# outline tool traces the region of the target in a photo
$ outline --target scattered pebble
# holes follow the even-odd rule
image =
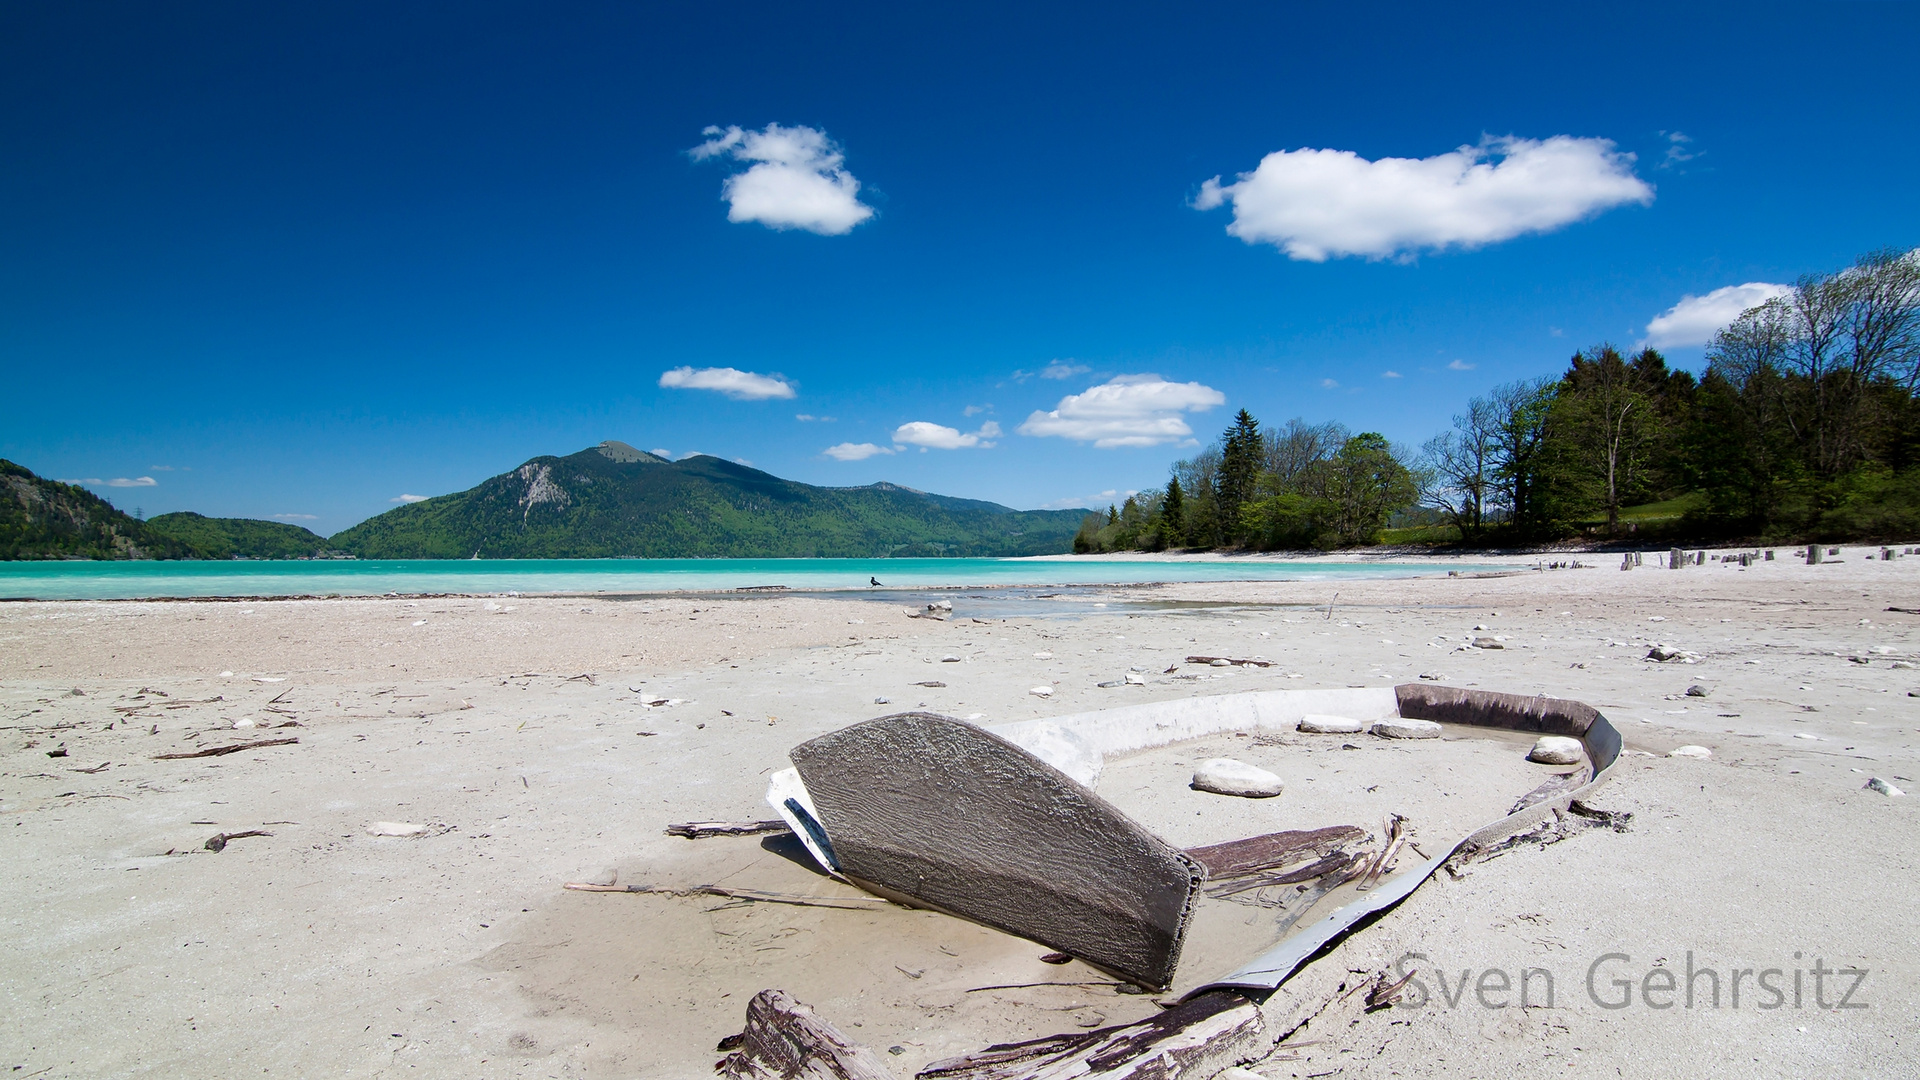
[[[427,835],[435,829],[435,825],[380,821],[376,821],[366,827],[367,833],[374,836],[395,837],[417,837]]]
[[[873,703],[879,705],[890,704],[890,699],[886,697],[882,696],[873,698]]]
[[[1446,677],[1444,674],[1437,672],[1424,672],[1419,674],[1418,678],[1422,680],[1431,681],[1444,681]]]
[[[1710,696],[1712,691],[1710,687],[1698,683],[1688,686],[1685,692],[1686,696],[1703,698]]]
[[[1504,649],[1504,644],[1494,638],[1488,637],[1475,637],[1471,643],[1471,647],[1480,649],[1493,650],[1499,650]]]
[[[1376,722],[1370,729],[1372,734],[1382,737],[1400,739],[1425,739],[1439,737],[1443,732],[1441,725],[1432,721],[1416,719],[1397,718]]]
[[[1872,777],[1864,787],[1864,790],[1871,790],[1892,797],[1904,796],[1905,792],[1888,781],[1878,777]]]
[[[1331,733],[1348,734],[1359,733],[1366,730],[1368,726],[1364,721],[1331,715],[1309,714],[1302,717],[1297,726],[1297,730],[1308,733]]]
[[[1127,685],[1126,679],[1116,679],[1114,680],[1101,681],[1095,685],[1100,688],[1115,688]]]
[[[1034,696],[1045,698],[1051,697],[1054,692],[1052,686],[1042,685],[1030,688],[1029,693]]]
[[[1579,740],[1571,737],[1546,735],[1539,738],[1528,755],[1528,760],[1538,763],[1559,765],[1579,763],[1584,757],[1584,746]]]
[[[1053,659],[1053,654],[1049,651],[1040,651],[1033,654],[1033,658],[1040,660],[1049,660]]]
[[[235,729],[250,729],[256,726],[255,721],[243,718],[233,722],[232,727]]]
[[[1192,777],[1191,785],[1194,789],[1218,794],[1251,798],[1267,798],[1280,795],[1284,789],[1284,783],[1277,775],[1252,765],[1229,758],[1216,758],[1202,762]]]
[[[956,663],[961,662],[961,658],[959,656],[949,654],[942,657],[940,662],[945,663]]]
[[[1132,672],[1125,674],[1124,680],[1126,684],[1133,685],[1145,685],[1146,681],[1143,675]]]
[[[1707,759],[1711,758],[1712,754],[1709,748],[1696,745],[1684,745],[1669,752],[1666,756],[1670,758],[1684,758]]]

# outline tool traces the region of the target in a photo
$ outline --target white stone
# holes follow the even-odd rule
[[[1471,643],[1471,647],[1480,649],[1493,650],[1497,650],[1504,649],[1504,644],[1493,638],[1485,637],[1476,637]]]
[[[426,834],[431,829],[430,825],[397,822],[377,821],[366,826],[366,831],[371,835],[393,837],[414,837]]]
[[[1202,762],[1192,777],[1191,786],[1195,789],[1219,794],[1252,798],[1266,798],[1280,795],[1284,789],[1284,783],[1278,776],[1268,771],[1233,759],[1217,758]]]
[[[1337,716],[1320,714],[1310,714],[1302,717],[1297,726],[1297,730],[1308,733],[1328,733],[1347,734],[1364,732],[1368,726],[1364,721]]]
[[[1213,667],[1228,667],[1232,666],[1232,662],[1225,658],[1215,658],[1208,663]]]
[[[1132,685],[1145,685],[1146,681],[1143,675],[1131,672],[1125,674],[1125,683]]]
[[[940,662],[945,663],[956,663],[961,662],[961,658],[959,656],[949,654],[942,657]]]
[[[1684,745],[1669,752],[1666,756],[1672,758],[1685,758],[1708,759],[1712,756],[1710,749],[1696,745]]]
[[[1710,696],[1712,691],[1710,687],[1698,683],[1688,686],[1685,692],[1686,696],[1703,698]]]
[[[1441,725],[1430,720],[1397,718],[1375,722],[1370,729],[1371,733],[1377,736],[1399,739],[1425,739],[1439,737],[1443,732]]]
[[[1443,673],[1437,672],[1423,672],[1418,676],[1421,680],[1432,681],[1444,681],[1446,677]]]
[[[1053,659],[1053,654],[1049,651],[1040,651],[1033,654],[1033,658],[1040,660],[1049,660]]]
[[[1053,694],[1053,690],[1052,686],[1043,685],[1030,688],[1029,693],[1034,696],[1045,698],[1049,697]]]
[[[1874,777],[1869,780],[1864,789],[1874,791],[1892,797],[1904,796],[1905,792],[1891,783],[1879,777]]]
[[[1528,755],[1528,760],[1538,763],[1559,765],[1580,763],[1584,757],[1584,747],[1580,740],[1571,737],[1546,735],[1539,738]]]
[[[248,719],[240,719],[235,721],[232,726],[235,729],[250,729],[256,726],[255,721]]]

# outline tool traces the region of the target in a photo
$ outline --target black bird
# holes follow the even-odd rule
[[[882,584],[874,577],[870,576],[870,586],[878,587]]]

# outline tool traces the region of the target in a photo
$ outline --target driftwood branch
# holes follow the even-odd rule
[[[737,900],[853,910],[869,910],[892,902],[882,898],[859,896],[833,897],[811,897],[746,889],[737,889],[708,885],[679,889],[642,885],[605,885],[571,881],[563,886],[567,890],[588,892],[653,894],[682,898],[697,896],[710,896]]]
[[[1284,831],[1187,850],[1183,853],[1204,869],[1212,881],[1244,876],[1295,863],[1308,858],[1330,855],[1345,845],[1366,837],[1365,830],[1357,826],[1343,825],[1314,830]]]
[[[732,1080],[896,1080],[872,1051],[850,1039],[782,990],[770,989],[758,993],[748,1005],[746,1025],[735,1051],[716,1065],[719,1074]]]
[[[1273,662],[1264,660],[1198,655],[1192,655],[1185,658],[1186,663],[1211,665],[1214,661],[1225,660],[1230,666],[1251,666],[1264,668],[1273,666]]]
[[[789,832],[789,826],[782,819],[753,821],[711,821],[680,823],[667,826],[665,834],[692,839],[699,839],[714,836],[734,836]]]
[[[204,849],[216,853],[223,850],[229,841],[236,839],[250,837],[271,837],[272,833],[260,830],[248,830],[234,833],[220,833],[208,839],[203,845]]]
[[[245,750],[281,745],[295,744],[300,741],[297,737],[262,740],[203,749],[198,751],[155,755],[154,760],[168,760],[198,758],[221,756]]]
[[[917,1074],[916,1080],[1056,1080],[1096,1073],[1107,1080],[1167,1080],[1175,1077],[1208,1077],[1253,1050],[1262,1039],[1264,1024],[1258,1006],[1236,993],[1214,990],[1135,1023],[991,1047],[974,1054],[935,1062]]]

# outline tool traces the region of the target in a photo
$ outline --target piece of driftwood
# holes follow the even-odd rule
[[[1314,830],[1299,830],[1278,832],[1186,850],[1185,854],[1205,871],[1211,881],[1239,877],[1298,862],[1311,856],[1324,856],[1367,835],[1364,829],[1350,824]]]
[[[733,1052],[715,1066],[718,1073],[730,1080],[896,1080],[871,1050],[853,1041],[781,989],[761,990],[748,1004],[746,1025]]]
[[[1403,827],[1405,819],[1399,814],[1391,814],[1386,818],[1383,828],[1385,840],[1381,853],[1362,877],[1356,888],[1360,891],[1369,890],[1388,869],[1400,847],[1408,839]]]
[[[881,895],[958,915],[1033,940],[1155,991],[1170,985],[1201,872],[1185,856],[1091,791],[1013,743],[969,723],[916,711],[868,721],[804,742],[789,753],[832,843],[838,870],[851,881]]]
[[[1576,789],[1587,781],[1584,773],[1577,772],[1557,775],[1547,780],[1515,802],[1508,813],[1515,813],[1547,801]]]
[[[1357,856],[1353,854],[1337,852],[1305,865],[1273,875],[1235,879],[1209,889],[1207,895],[1216,898],[1223,898],[1256,889],[1299,883],[1338,873],[1343,875],[1350,870]]]
[[[206,748],[198,751],[155,755],[154,760],[167,760],[201,758],[225,755],[245,750],[282,745],[297,744],[300,740],[296,737],[261,740]]]
[[[251,837],[271,837],[272,833],[260,830],[249,830],[233,833],[219,833],[208,839],[203,846],[205,850],[216,852],[222,852],[230,840]]]
[[[1211,1077],[1263,1043],[1264,1024],[1258,1006],[1244,996],[1226,991],[1213,991],[1195,996],[1170,1009],[1135,1023],[994,1046],[973,1054],[934,1062],[916,1074],[916,1080],[1058,1080],[1093,1075],[1108,1080],[1172,1080]]]
[[[1194,655],[1185,657],[1186,663],[1203,664],[1211,664],[1218,660],[1225,660],[1230,666],[1251,666],[1263,668],[1273,666],[1273,662],[1264,660],[1211,656]]]
[[[752,821],[710,821],[673,824],[664,829],[667,835],[696,839],[717,836],[739,836],[786,832],[790,829],[782,819]]]
[[[879,897],[863,896],[833,897],[817,897],[706,885],[680,889],[643,885],[600,884],[570,881],[563,886],[566,890],[590,892],[655,894],[675,897],[710,896],[737,900],[850,910],[870,910],[887,905],[890,901]]]

